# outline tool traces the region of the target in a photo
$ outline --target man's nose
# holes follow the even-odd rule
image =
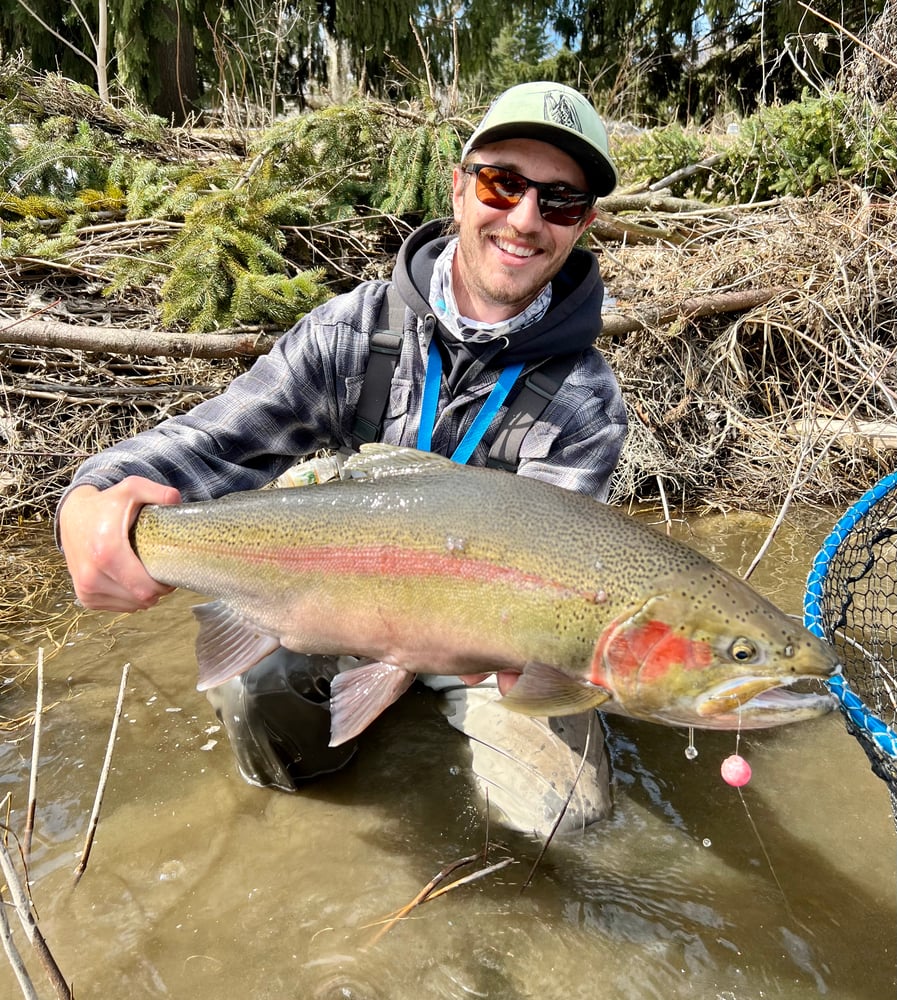
[[[541,227],[542,219],[538,204],[538,191],[534,188],[528,188],[521,200],[508,212],[508,220],[520,231],[532,230]]]

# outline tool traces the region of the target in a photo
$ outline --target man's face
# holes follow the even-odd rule
[[[479,202],[476,193],[476,178],[456,168],[453,175],[453,207],[460,240],[454,263],[453,282],[456,301],[462,315],[487,322],[498,322],[516,315],[528,306],[560,269],[582,232],[594,220],[595,212],[590,209],[581,222],[570,227],[548,223],[540,215],[536,189],[530,188],[519,202],[507,211],[491,208]],[[548,143],[526,139],[513,139],[481,147],[471,155],[471,161],[507,168],[535,181],[566,184],[580,190],[587,190],[584,172],[569,155]]]

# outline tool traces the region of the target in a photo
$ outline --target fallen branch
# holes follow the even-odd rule
[[[694,296],[684,300],[677,305],[658,309],[641,309],[638,314],[627,315],[612,313],[603,316],[602,335],[607,337],[620,335],[642,329],[665,326],[683,318],[694,318],[746,311],[778,298],[782,299],[796,293],[785,285],[766,288],[751,288],[740,291],[721,292],[703,296]]]
[[[112,327],[85,327],[58,322],[21,319],[0,330],[0,343],[50,348],[83,350],[103,353],[160,357],[216,359],[260,356],[267,353],[278,339],[276,335],[241,331],[213,334],[194,334]],[[727,291],[688,298],[677,304],[657,309],[641,310],[638,315],[608,314],[603,319],[605,336],[614,336],[649,327],[667,325],[683,317],[704,317],[717,314],[745,311],[787,294],[792,290],[783,285],[769,288],[751,288],[740,291]]]
[[[616,242],[624,242],[629,245],[662,242],[677,245],[685,242],[685,236],[665,228],[630,221],[596,208],[596,216],[589,233],[597,240]]]
[[[232,333],[192,334],[99,326],[85,327],[55,321],[20,319],[0,329],[0,343],[29,346],[91,351],[114,354],[183,358],[190,357],[208,359],[258,356],[267,353],[277,339],[274,335],[248,331],[236,331]]]
[[[702,171],[708,171],[725,157],[725,152],[718,152],[696,163],[690,164],[677,170],[653,183],[647,189],[652,192],[663,190],[682,180]]]
[[[700,200],[679,198],[650,189],[642,192],[620,192],[598,199],[596,205],[603,212],[612,213],[642,211],[648,211],[678,214],[698,212],[728,215],[732,213],[732,206],[718,205],[714,206]]]

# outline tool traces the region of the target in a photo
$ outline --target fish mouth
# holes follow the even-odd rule
[[[696,705],[697,719],[694,724],[701,728],[718,729],[751,728],[767,728],[821,716],[833,710],[837,704],[835,697],[825,688],[821,681],[808,681],[805,677],[783,678],[742,677],[716,686],[699,699]],[[798,682],[815,683],[823,687],[822,691],[790,690]]]

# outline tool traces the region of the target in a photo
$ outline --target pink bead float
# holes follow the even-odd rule
[[[731,786],[736,787],[740,787],[745,785],[750,781],[752,774],[751,768],[749,764],[744,758],[737,754],[733,754],[728,757],[722,762],[721,769],[721,774],[724,781]]]

